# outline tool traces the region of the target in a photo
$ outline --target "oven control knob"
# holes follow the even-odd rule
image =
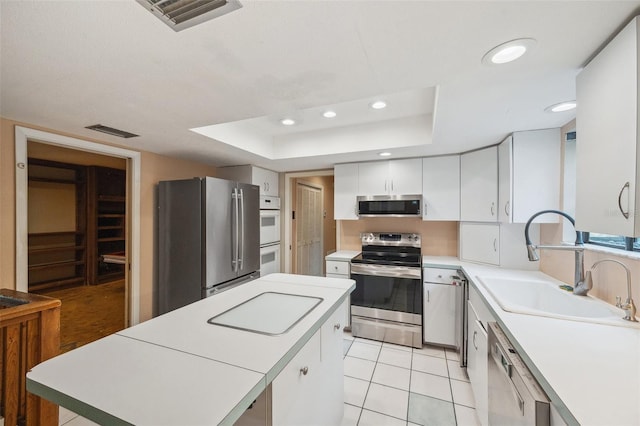
[[[374,241],[375,237],[374,237],[373,233],[369,233],[367,237],[367,241],[372,242],[370,241]]]

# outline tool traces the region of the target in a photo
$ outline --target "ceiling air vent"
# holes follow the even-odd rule
[[[99,124],[88,126],[86,128],[111,135],[123,138],[127,138],[138,137],[139,135],[128,132],[110,127]]]
[[[152,13],[176,32],[215,18],[233,11],[242,7],[241,3],[237,0],[135,0]]]

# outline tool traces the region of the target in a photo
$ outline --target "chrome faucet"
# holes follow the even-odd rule
[[[538,261],[539,257],[536,250],[538,249],[569,250],[575,252],[575,264],[574,285],[573,294],[578,295],[585,296],[592,287],[592,283],[586,282],[584,272],[584,246],[582,232],[576,230],[576,240],[574,246],[562,245],[533,245],[529,236],[529,227],[531,223],[537,216],[548,213],[554,213],[562,216],[569,220],[575,229],[575,220],[567,214],[558,210],[543,210],[532,215],[527,222],[525,228],[525,238],[528,256],[529,261]]]
[[[638,322],[636,318],[636,307],[631,295],[631,278],[630,271],[627,266],[623,263],[619,261],[612,259],[603,259],[596,262],[591,266],[591,270],[587,271],[586,279],[588,283],[592,283],[592,276],[591,271],[595,269],[596,266],[603,262],[612,262],[621,265],[625,269],[627,278],[627,289],[628,295],[624,306],[621,302],[621,297],[619,296],[616,297],[616,306],[624,310],[625,312],[624,320],[635,322]]]

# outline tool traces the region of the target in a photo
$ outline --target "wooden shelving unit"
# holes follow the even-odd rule
[[[123,278],[125,274],[125,263],[112,263],[112,257],[120,257],[124,260],[126,237],[126,175],[124,170],[101,167],[89,167],[87,171],[88,183],[88,209],[87,232],[90,249],[88,253],[88,284],[97,284]]]
[[[65,206],[63,213],[44,211],[44,215],[62,215],[66,218],[71,218],[63,228],[75,227],[75,230],[56,230],[62,225],[49,224],[44,216],[40,225],[52,232],[30,232],[28,245],[29,291],[35,292],[88,284],[93,285],[124,278],[125,274],[126,220],[126,171],[105,167],[76,165],[33,159],[29,159],[29,181],[33,188],[55,192],[64,187],[68,195],[70,189],[69,185],[73,185],[75,192],[75,206]]]
[[[40,186],[44,185],[54,191],[72,185],[75,193],[75,203],[66,214],[74,215],[75,230],[56,230],[55,226],[49,232],[29,232],[28,237],[28,272],[29,292],[35,292],[84,284],[86,277],[86,236],[85,232],[86,216],[86,184],[85,167],[69,164],[33,159],[29,159],[29,181],[30,185]],[[49,211],[42,214],[51,214]]]

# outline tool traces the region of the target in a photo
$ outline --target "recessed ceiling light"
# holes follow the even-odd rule
[[[577,105],[576,101],[567,101],[549,106],[544,110],[547,112],[563,112],[575,109]]]
[[[323,112],[323,117],[328,118],[333,118],[337,115],[335,111],[330,110]]]
[[[371,104],[370,107],[374,109],[382,109],[386,107],[387,106],[386,102],[382,101],[376,101]]]
[[[514,61],[524,55],[528,51],[532,49],[536,44],[536,40],[531,38],[523,38],[510,41],[496,46],[485,54],[482,59],[482,63],[488,65],[499,65]]]
[[[382,152],[377,155],[384,157],[391,156],[391,153],[389,152]]]
[[[286,118],[281,120],[281,124],[285,125],[286,126],[290,126],[295,124],[296,123],[295,120],[294,120],[290,118]]]

